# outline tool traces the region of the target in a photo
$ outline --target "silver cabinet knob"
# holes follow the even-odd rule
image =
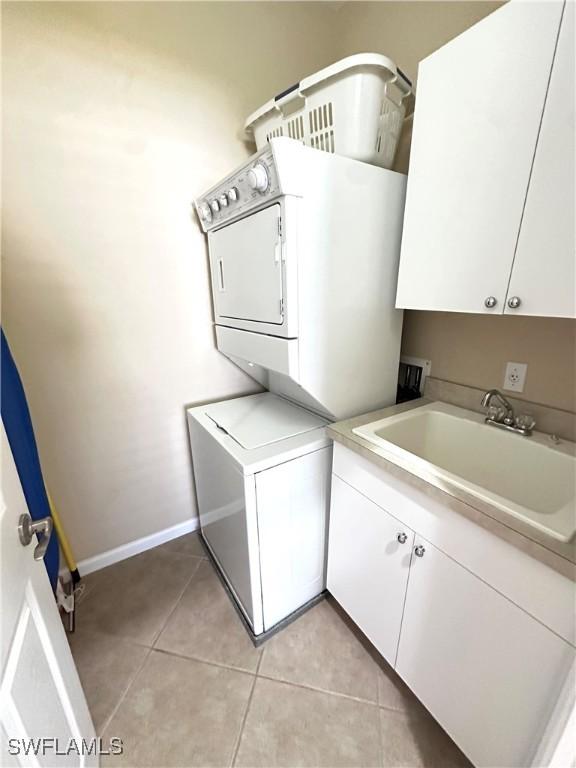
[[[414,552],[417,557],[423,557],[426,551],[424,546],[420,545],[419,545],[415,547]]]
[[[514,296],[509,299],[507,303],[509,308],[514,309],[518,308],[521,304],[521,300],[518,296]]]
[[[486,308],[491,308],[495,307],[497,303],[497,299],[493,296],[490,296],[485,299],[484,303]]]
[[[406,533],[405,532],[401,532],[397,534],[397,539],[398,543],[403,544],[405,544],[408,538]]]
[[[39,536],[39,540],[34,550],[34,559],[39,560],[43,559],[48,547],[49,542],[53,527],[52,518],[49,516],[33,522],[30,516],[24,513],[20,516],[18,530],[20,542],[24,546],[28,546],[32,540],[35,533]]]

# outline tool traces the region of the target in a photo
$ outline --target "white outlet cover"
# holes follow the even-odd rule
[[[527,373],[527,363],[508,362],[506,365],[503,387],[504,390],[515,392],[523,392]]]

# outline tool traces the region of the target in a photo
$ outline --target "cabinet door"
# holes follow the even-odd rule
[[[389,514],[333,474],[329,536],[327,585],[330,592],[389,663],[393,665],[395,661],[410,563],[413,532]],[[400,544],[397,537],[401,532],[406,535],[406,543]]]
[[[506,313],[546,316],[576,317],[575,189],[574,174],[575,162],[575,63],[574,2],[567,2],[565,8],[544,112],[508,294],[508,298],[517,297],[522,301],[517,309],[506,306]]]
[[[413,556],[398,654],[396,670],[476,766],[529,766],[574,658],[574,648],[432,545],[416,536],[415,545],[424,547],[423,557]]]
[[[519,229],[562,11],[562,2],[509,2],[420,63],[396,306],[414,309],[502,313]],[[485,300],[492,295],[497,301],[492,308],[485,307]]]

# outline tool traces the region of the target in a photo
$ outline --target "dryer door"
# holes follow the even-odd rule
[[[236,319],[270,324],[281,325],[283,321],[283,287],[280,226],[281,208],[278,203],[209,234],[209,244],[214,308],[217,322]]]

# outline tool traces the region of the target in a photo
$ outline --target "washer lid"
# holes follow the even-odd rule
[[[270,393],[265,393],[252,397],[246,397],[215,404],[206,408],[204,412],[217,426],[228,434],[245,449],[255,449],[325,426],[327,421],[282,398]]]

